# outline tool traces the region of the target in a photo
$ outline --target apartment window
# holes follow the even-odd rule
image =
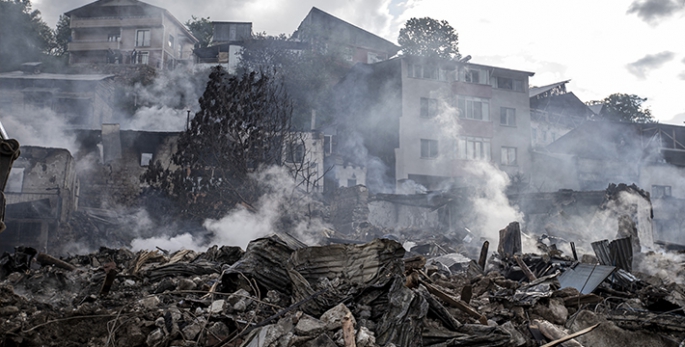
[[[141,153],[141,159],[140,164],[142,167],[146,167],[150,165],[150,163],[152,160],[153,154],[151,153]]]
[[[501,107],[500,112],[500,124],[506,126],[516,126],[516,113],[514,108]]]
[[[493,85],[495,88],[512,90],[522,92],[523,90],[523,81],[521,80],[509,78],[501,77],[497,77],[493,79]]]
[[[135,56],[135,60],[136,64],[147,65],[149,64],[149,52],[137,52]]]
[[[12,193],[22,193],[23,186],[24,172],[24,168],[13,167],[10,172],[7,182],[5,191]]]
[[[108,37],[108,41],[111,42],[116,42],[120,41],[120,36],[117,32],[116,34],[109,34]]]
[[[408,64],[408,77],[416,78],[429,79],[444,81],[448,81],[448,75],[449,71],[432,66],[428,66],[417,64]]]
[[[438,141],[436,140],[421,139],[421,157],[424,158],[437,158],[438,154]]]
[[[173,35],[169,35],[168,42],[168,46],[172,48],[173,48],[175,43],[174,41],[174,37]]]
[[[659,185],[652,185],[652,198],[663,198],[672,196],[671,193],[671,186]]]
[[[357,185],[357,180],[355,179],[348,179],[347,182],[347,187],[353,187]]]
[[[332,149],[333,137],[332,135],[324,135],[324,141],[323,146],[324,154],[328,154],[327,155],[332,153]]]
[[[472,68],[462,68],[460,72],[459,80],[464,82],[478,84],[489,84],[489,74],[487,70],[478,69]]]
[[[420,98],[420,113],[421,117],[427,118],[431,118],[437,116],[439,112],[438,100],[429,98]]]
[[[502,147],[501,150],[501,164],[504,165],[508,165],[512,166],[517,165],[517,149],[514,147]]]
[[[150,46],[150,30],[137,30],[136,33],[136,46],[139,47],[145,47]]]
[[[350,47],[345,47],[343,51],[343,56],[344,60],[349,61],[347,62],[352,62],[354,57],[354,49]]]
[[[457,147],[458,159],[491,161],[491,146],[490,139],[486,138],[474,137],[463,137],[458,139]]]
[[[463,98],[461,97],[457,99],[457,107],[459,111],[459,117],[463,118],[486,121],[490,121],[489,110],[489,103],[486,99],[474,98]]]
[[[376,63],[382,61],[383,59],[384,58],[380,55],[372,52],[368,52],[367,55],[367,63],[370,64]]]

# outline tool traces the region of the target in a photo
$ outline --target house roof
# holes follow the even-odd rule
[[[167,10],[164,8],[156,6],[137,0],[99,0],[66,12],[65,15],[69,17],[83,13],[95,8],[105,6],[138,6],[142,8],[154,9],[165,13],[194,43],[200,42],[190,31]]]
[[[529,97],[533,97],[551,90],[557,87],[565,85],[566,83],[570,82],[570,80],[567,80],[563,81],[544,86],[538,87],[530,87],[529,90]]]
[[[323,36],[331,39],[338,34],[342,38],[346,29],[351,30],[353,37],[347,37],[356,44],[362,46],[362,43],[368,43],[369,48],[386,51],[390,55],[394,55],[400,48],[399,46],[370,32],[325,12],[313,6],[308,14],[298,27],[292,37],[299,38],[308,26],[319,25],[320,31],[317,36]]]
[[[115,75],[97,74],[59,74],[49,73],[27,74],[23,72],[19,71],[13,71],[15,72],[0,73],[0,80],[20,79],[39,80],[54,80],[77,81],[99,81],[115,77]]]

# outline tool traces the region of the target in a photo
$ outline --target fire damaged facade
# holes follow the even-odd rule
[[[360,134],[370,155],[377,157],[387,166],[387,182],[393,182],[392,189],[410,180],[432,191],[449,182],[459,184],[468,163],[481,161],[492,163],[510,175],[526,173],[531,164],[530,118],[528,88],[528,79],[533,73],[470,63],[410,57],[401,57],[370,65],[357,64],[336,87],[336,105],[340,111],[337,120],[342,137]]]
[[[65,13],[70,18],[71,38],[68,47],[70,65],[83,64],[142,64],[161,69],[171,69],[180,63],[192,62],[192,48],[199,41],[171,14],[166,9],[135,0],[100,0]]]

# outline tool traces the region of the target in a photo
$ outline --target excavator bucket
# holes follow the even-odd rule
[[[19,144],[17,140],[11,139],[10,140],[1,122],[0,123],[0,148],[0,232],[3,232],[7,228],[4,222],[5,218],[5,214],[6,200],[4,192],[10,173],[13,163],[20,156]]]

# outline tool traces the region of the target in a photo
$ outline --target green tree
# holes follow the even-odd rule
[[[261,195],[259,182],[250,174],[262,166],[282,165],[285,140],[290,133],[290,123],[292,112],[291,102],[285,93],[282,84],[268,74],[248,73],[239,77],[231,76],[219,66],[211,70],[206,89],[199,101],[201,109],[192,120],[189,128],[180,135],[176,150],[171,159],[171,165],[164,165],[158,160],[140,177],[150,185],[151,189],[168,195],[178,208],[181,215],[193,219],[219,218],[238,204],[252,206]]]
[[[64,15],[60,15],[56,28],[54,38],[55,42],[52,54],[59,57],[64,56],[67,52],[68,44],[71,40],[70,18]]]
[[[194,16],[191,16],[192,19],[186,22],[185,24],[188,29],[199,41],[198,46],[201,47],[207,47],[211,41],[213,34],[213,25],[211,21],[209,21],[210,17],[204,18],[198,18]]]
[[[38,10],[33,10],[29,0],[0,0],[0,71],[14,70],[22,63],[32,61],[43,61],[54,46],[54,33],[42,19]]]
[[[642,123],[650,123],[655,122],[650,109],[643,107],[643,104],[648,98],[642,98],[634,94],[614,93],[602,100],[597,100],[588,102],[589,105],[603,105],[599,115],[600,119],[623,122]]]
[[[293,118],[293,126],[298,129],[309,129],[312,109],[317,110],[317,123],[326,122],[325,116],[330,113],[321,111],[326,106],[322,99],[327,92],[349,69],[349,65],[342,57],[342,52],[332,48],[324,51],[315,49],[301,42],[291,40],[284,34],[277,36],[270,36],[263,33],[257,33],[250,41],[246,42],[244,47],[241,51],[241,57],[237,72],[242,73],[254,71],[266,72],[270,71],[275,72],[278,77],[283,79],[285,88],[292,100],[294,109]]]
[[[453,27],[445,20],[440,21],[427,17],[422,18],[412,18],[407,21],[399,33],[398,42],[401,47],[402,54],[407,55],[453,59],[459,59],[461,56],[458,49],[458,35]]]

